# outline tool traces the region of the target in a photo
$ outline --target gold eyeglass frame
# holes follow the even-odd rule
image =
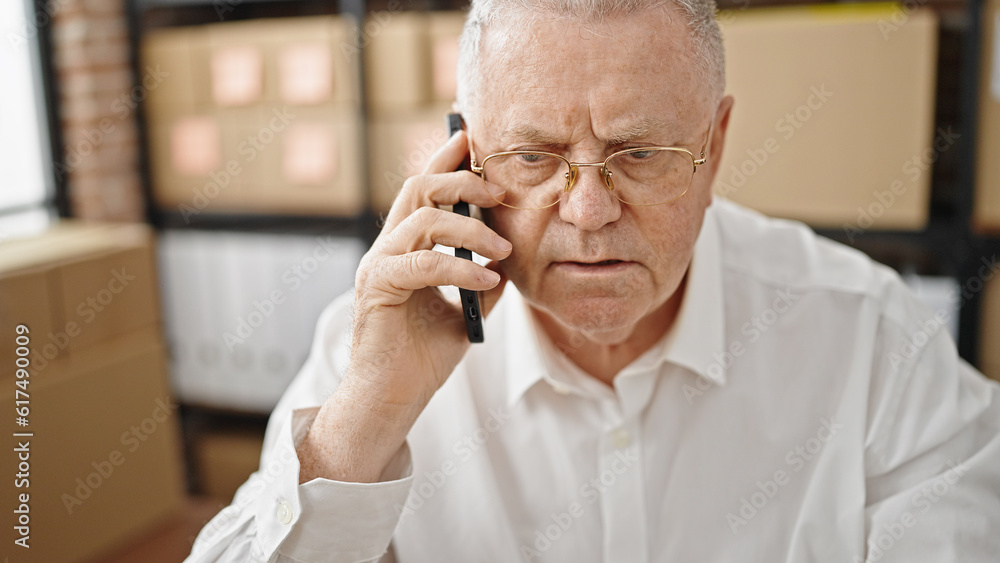
[[[571,170],[565,174],[566,184],[563,189],[563,195],[573,188],[578,177],[580,167],[600,167],[599,171],[608,190],[620,201],[631,206],[650,207],[670,203],[684,196],[689,190],[699,166],[707,162],[706,151],[711,140],[711,135],[714,124],[714,118],[708,129],[708,136],[700,152],[700,158],[696,158],[690,150],[682,147],[667,147],[661,146],[639,147],[618,151],[608,156],[603,162],[589,163],[574,163],[561,155],[544,151],[506,151],[492,154],[484,158],[481,164],[477,162],[471,139],[469,141],[471,171],[480,175],[483,180],[485,186],[488,181],[485,172],[485,165],[492,158],[511,155],[530,154],[554,157],[566,163]],[[635,204],[621,199],[615,189],[612,179],[613,174],[608,168],[608,162],[620,155],[651,150],[663,150],[684,153],[691,159],[693,171],[691,181],[682,193],[673,198],[666,201],[652,204]],[[562,195],[554,201],[542,207],[526,208],[512,206],[498,200],[500,204],[513,209],[526,210],[536,210],[548,208],[561,201]]]

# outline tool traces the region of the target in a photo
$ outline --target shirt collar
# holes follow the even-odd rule
[[[722,357],[725,347],[725,309],[719,232],[713,205],[706,212],[689,268],[684,298],[673,327],[665,337],[664,360],[683,366],[719,385],[724,385],[727,380],[725,368],[716,358]]]
[[[712,205],[706,212],[689,267],[684,297],[673,326],[660,342],[623,370],[619,376],[640,370],[644,371],[668,362],[682,366],[719,385],[726,384],[725,367],[715,359],[722,356],[725,345],[723,291],[721,269],[721,254],[718,229]],[[506,373],[508,406],[514,406],[527,390],[546,377],[546,364],[542,341],[547,338],[533,320],[530,310],[517,289],[512,283],[506,289],[499,305],[505,309],[505,337],[509,350]]]
[[[546,366],[540,345],[539,337],[528,307],[516,287],[511,283],[506,288],[498,306],[505,308],[503,312],[506,319],[504,336],[506,345],[507,371],[506,375],[508,407],[513,407],[528,389],[544,378]]]

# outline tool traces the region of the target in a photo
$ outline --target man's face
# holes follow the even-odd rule
[[[468,128],[478,160],[502,150],[537,150],[561,154],[573,162],[601,162],[614,151],[641,146],[680,146],[700,157],[717,107],[704,81],[692,69],[686,29],[680,17],[657,10],[591,24],[568,21],[538,21],[516,32],[501,28],[489,30],[484,39],[483,79],[477,105],[467,115]],[[628,338],[639,321],[661,311],[683,280],[711,193],[711,167],[702,166],[686,195],[669,204],[638,208],[619,202],[606,186],[596,168],[582,168],[574,186],[555,206],[540,210],[520,210],[499,206],[487,212],[488,223],[513,245],[513,252],[500,266],[534,309],[570,330],[584,332],[590,339],[613,345]],[[720,156],[709,151],[710,162]]]

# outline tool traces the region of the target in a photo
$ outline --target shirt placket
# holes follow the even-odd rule
[[[607,423],[598,442],[598,474],[592,483],[599,492],[603,533],[603,560],[609,563],[626,561],[639,563],[648,561],[648,546],[645,499],[639,417],[635,416],[624,418],[617,401],[603,401],[602,408]]]

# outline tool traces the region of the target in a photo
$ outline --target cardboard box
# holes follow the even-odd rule
[[[149,90],[145,103],[150,119],[162,111],[173,113],[188,113],[196,110],[194,87],[196,81],[192,70],[191,51],[191,36],[198,32],[191,28],[169,28],[152,30],[142,37],[141,58],[143,67],[151,67],[167,73],[165,80],[155,88]]]
[[[977,177],[974,213],[974,224],[979,231],[1000,232],[1000,168],[996,163],[996,156],[1000,151],[1000,0],[989,0],[983,10],[983,41],[981,58],[979,119],[977,149]]]
[[[206,433],[198,437],[195,450],[201,494],[225,501],[230,503],[236,491],[260,465],[260,459],[263,443],[263,434],[247,430],[232,430]]]
[[[29,325],[34,362],[39,363],[67,357],[77,352],[148,326],[159,326],[160,318],[156,273],[153,261],[152,238],[148,228],[138,225],[94,225],[69,221],[61,223],[41,236],[7,243],[0,259],[0,286],[4,291],[3,307],[8,314],[3,319],[13,325],[24,323]],[[3,356],[14,353],[11,346],[1,346]]]
[[[365,66],[367,81],[369,108],[374,112],[386,112],[416,110],[430,101],[432,71],[426,34],[427,18],[425,14],[410,12],[389,13],[376,12],[371,15],[364,28],[367,44],[365,50]]]
[[[372,118],[369,123],[369,149],[370,181],[373,192],[373,204],[377,211],[385,212],[390,208],[393,200],[407,178],[423,171],[433,153],[447,142],[448,134],[445,118],[449,110],[448,106],[439,106],[432,109],[397,115]]]
[[[211,198],[206,208],[206,212],[219,213],[244,209],[255,179],[265,172],[267,153],[277,151],[277,140],[282,134],[285,125],[279,120],[274,120],[274,113],[270,109],[273,103],[247,108],[234,108],[218,110],[216,114],[220,127],[222,139],[222,166],[215,176],[214,184],[221,187],[216,190],[213,185],[210,190],[215,196]]]
[[[266,148],[257,138],[267,126],[260,109],[253,107],[220,109],[208,114],[161,115],[159,122],[150,124],[150,165],[154,196],[159,206],[186,213],[216,213],[231,210],[245,197],[241,190],[247,177],[254,173],[256,153]],[[264,133],[263,137],[273,139],[274,133]]]
[[[353,44],[354,25],[350,19],[343,17],[318,16],[310,17],[261,20],[260,36],[264,47],[265,81],[264,101],[272,103],[281,103],[293,106],[311,106],[316,105],[348,109],[358,102],[358,52],[345,47]]]
[[[359,121],[353,112],[336,110],[329,107],[293,107],[282,104],[220,109],[211,116],[178,117],[165,128],[151,128],[151,164],[154,192],[158,205],[190,213],[251,212],[281,214],[355,214],[365,207],[366,201],[360,177],[361,157],[358,141]],[[202,137],[211,137],[206,150],[215,151],[210,164],[199,165],[196,175],[189,175],[177,165],[177,149],[176,137],[186,138],[176,130],[190,119],[202,120],[212,131],[195,132]]]
[[[151,30],[143,35],[140,55],[143,68],[163,79],[145,85],[147,118],[153,122],[162,111],[168,114],[187,113],[204,110],[212,104],[208,54],[207,34],[203,27],[178,27]]]
[[[287,122],[275,137],[272,145],[259,153],[259,173],[248,178],[247,194],[243,204],[245,208],[268,213],[353,215],[361,211],[367,203],[364,188],[361,183],[361,158],[358,129],[359,123],[355,114],[326,108],[298,108],[285,116]]]
[[[30,237],[16,239],[5,242],[0,257],[0,272],[7,273],[39,267],[49,267],[56,262],[72,260],[84,255],[103,251],[116,244],[115,240],[118,235],[125,237],[129,244],[135,244],[141,237],[149,235],[149,229],[143,224],[120,224],[89,222],[73,220],[62,220],[48,226],[44,231]],[[118,247],[126,243],[117,243]]]
[[[154,197],[158,205],[165,208],[186,204],[191,205],[196,191],[207,183],[211,172],[222,167],[221,128],[216,117],[206,113],[172,114],[161,113],[149,119],[149,156],[151,181]]]
[[[250,20],[215,24],[206,26],[209,68],[209,82],[211,86],[211,99],[216,107],[236,107],[254,105],[264,101],[265,83],[265,73],[264,62],[266,46],[264,35],[267,28],[266,20]]]
[[[160,320],[156,270],[148,239],[145,244],[112,249],[65,263],[53,270],[53,287],[59,292],[56,297],[62,306],[65,322],[75,321],[80,327],[80,334],[69,341],[69,350],[78,350],[121,336],[148,325],[157,325]]]
[[[30,426],[23,428],[7,421],[2,445],[11,459],[12,478],[3,486],[4,528],[10,531],[21,522],[27,522],[30,549],[20,553],[17,561],[85,561],[110,550],[144,532],[176,512],[184,498],[177,415],[168,391],[164,367],[165,359],[157,328],[147,329],[74,355],[73,362],[63,359],[30,378]],[[28,487],[18,488],[14,479],[16,448],[27,451]],[[14,404],[14,385],[0,387],[0,398],[6,404]],[[16,432],[32,432],[28,437],[12,436]],[[24,504],[23,515],[12,511]],[[27,502],[22,504],[20,494],[28,494]],[[23,548],[14,546],[7,550],[12,553]]]
[[[13,366],[17,357],[14,340],[15,336],[14,330],[17,325],[23,324],[27,326],[32,336],[40,341],[55,330],[54,322],[55,318],[51,308],[49,274],[44,268],[19,272],[15,274],[0,273],[0,323],[10,335],[10,342],[0,343],[0,365]],[[12,369],[0,370],[0,382],[6,383],[8,379],[13,379],[14,373]]]
[[[922,9],[910,13],[902,24],[894,24],[899,6],[879,5],[767,8],[724,13],[721,17],[726,47],[728,90],[736,97],[722,164],[715,181],[715,192],[771,215],[799,219],[817,227],[863,231],[869,229],[919,229],[927,223],[933,151],[956,150],[955,136],[934,130],[934,100],[937,51],[937,19],[932,11]]]
[[[428,40],[432,71],[432,89],[434,100],[438,102],[449,103],[455,101],[457,84],[456,77],[459,48],[459,38],[462,32],[466,16],[464,12],[449,11],[447,12],[432,12],[429,16]]]
[[[19,485],[13,474],[0,493],[9,509],[1,522],[9,531],[26,520],[29,548],[27,561],[83,561],[103,553],[168,516],[181,503],[183,487],[176,412],[170,397],[166,373],[150,230],[144,225],[90,224],[64,220],[39,236],[7,242],[0,256],[0,278],[6,322],[30,324],[30,378],[3,377],[0,397],[6,404],[27,400],[26,426],[17,425],[13,416],[6,422],[3,447],[11,454],[11,468],[26,474],[27,482]],[[15,343],[12,339],[0,349],[11,351]],[[79,304],[94,311],[81,314]],[[14,381],[27,381],[20,388]],[[20,494],[30,495],[23,503]],[[27,431],[31,436],[14,436]]]

